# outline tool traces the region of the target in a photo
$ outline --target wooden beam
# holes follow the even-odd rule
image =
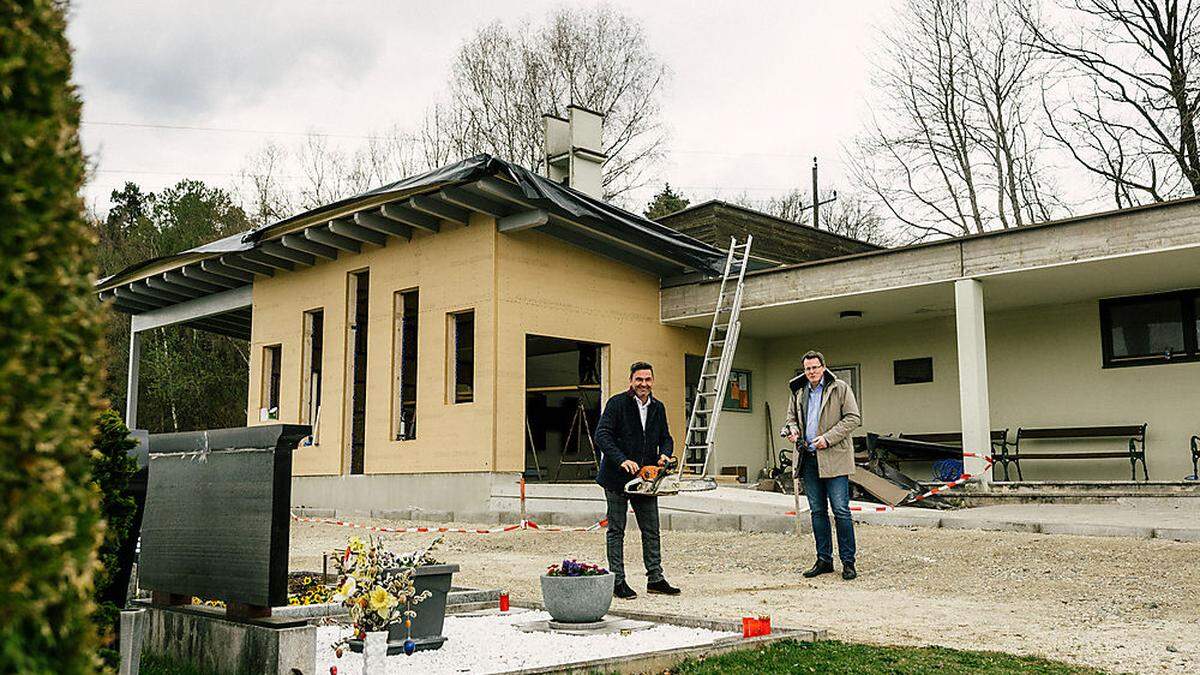
[[[387,235],[341,219],[330,220],[328,226],[331,232],[338,235],[382,247],[386,245],[387,239]]]
[[[167,281],[157,276],[153,276],[142,280],[149,288],[164,292],[171,293],[182,298],[187,299],[198,297],[206,294],[202,292],[185,286],[178,286]]]
[[[426,214],[399,204],[384,204],[381,209],[382,215],[386,217],[412,227],[418,228],[430,232],[438,232],[440,228],[440,223],[438,219]]]
[[[163,307],[166,303],[161,298],[154,296],[149,296],[145,293],[139,292],[130,286],[122,286],[113,289],[115,296],[120,300],[126,300],[140,304],[147,305],[151,308]]]
[[[512,215],[503,217],[497,220],[498,228],[500,232],[511,233],[540,227],[546,224],[549,220],[549,215],[545,210],[539,209],[535,209],[516,213]]]
[[[262,243],[262,249],[264,253],[298,264],[306,266],[313,266],[316,262],[315,256],[305,251],[293,249],[278,241],[271,241]]]
[[[227,254],[220,257],[219,260],[222,265],[240,270],[270,277],[274,275],[275,270],[271,267],[246,259],[236,254]]]
[[[515,209],[461,188],[445,188],[438,195],[449,202],[473,211],[477,211],[496,218],[502,217],[511,214]]]
[[[469,211],[461,207],[430,196],[414,196],[409,201],[409,205],[416,210],[424,212],[439,218],[463,225],[469,224]]]
[[[306,252],[311,254],[332,260],[336,260],[339,252],[337,248],[306,239],[300,234],[284,234],[281,240],[283,245],[289,248]]]
[[[480,190],[490,195],[506,200],[531,205],[531,198],[525,195],[517,186],[497,178],[491,177],[485,177],[467,187],[469,188],[476,187]]]
[[[202,269],[202,265],[190,265],[184,267],[180,270],[183,276],[194,279],[225,288],[231,288],[239,286],[243,284],[226,276],[210,273]]]
[[[361,252],[361,243],[353,239],[341,236],[330,231],[324,227],[319,228],[308,228],[302,232],[305,238],[327,246],[333,247],[346,252],[357,253]]]
[[[159,306],[152,303],[127,291],[125,295],[118,295],[114,293],[111,300],[116,307],[128,309],[138,313],[157,309]]]
[[[202,281],[187,277],[180,273],[175,271],[167,271],[162,275],[166,280],[175,285],[194,289],[206,293],[221,292],[225,287],[212,284]]]
[[[284,271],[290,271],[294,269],[295,264],[288,260],[282,259],[268,253],[260,249],[252,249],[241,252],[241,256],[246,259]]]
[[[205,260],[200,262],[200,267],[202,271],[217,275],[245,283],[252,283],[254,279],[254,275],[238,269],[232,268],[216,260]]]
[[[143,295],[165,301],[168,304],[173,304],[193,299],[191,296],[183,295],[148,283],[148,279],[131,283],[130,287]]]
[[[389,235],[400,237],[406,240],[411,240],[412,234],[412,228],[403,224],[372,213],[363,212],[355,214],[354,221],[357,225]]]

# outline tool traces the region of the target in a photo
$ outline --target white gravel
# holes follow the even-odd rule
[[[448,639],[440,650],[418,652],[411,656],[400,654],[388,658],[388,673],[495,673],[578,662],[710,643],[720,638],[732,637],[738,634],[668,625],[661,625],[624,635],[616,634],[577,636],[545,632],[525,633],[513,624],[549,619],[549,614],[540,610],[502,615],[468,617],[447,616],[443,632]],[[350,632],[346,626],[324,626],[317,629],[317,673],[323,675],[330,672],[330,666],[337,666],[337,675],[362,675],[362,655],[346,650],[339,659],[330,646],[341,636]]]

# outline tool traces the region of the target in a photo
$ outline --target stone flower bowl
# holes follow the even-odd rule
[[[580,576],[559,576],[541,575],[541,586],[543,603],[554,621],[562,623],[590,623],[600,621],[610,608],[613,596],[615,576],[609,572],[602,575]]]

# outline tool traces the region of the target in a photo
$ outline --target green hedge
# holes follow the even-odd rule
[[[129,536],[134,517],[136,504],[129,491],[130,480],[137,469],[137,461],[128,453],[137,445],[119,414],[110,409],[100,415],[97,425],[92,464],[92,474],[101,496],[101,512],[106,524],[104,539],[99,551],[101,567],[95,583],[95,600],[97,604],[95,619],[102,646],[100,654],[107,665],[115,668],[118,664],[117,641],[121,605],[105,599],[105,595],[123,597],[123,592],[110,593],[110,586],[119,575],[119,551]]]
[[[66,4],[49,0],[0,0],[0,401],[0,553],[4,578],[0,586],[0,670],[25,673],[83,673],[97,669],[97,638],[90,617],[98,548],[102,535],[98,493],[90,478],[93,424],[100,409],[97,388],[103,314],[92,292],[93,242],[84,220],[80,191],[86,171],[77,133],[81,105],[71,83],[71,50],[64,35]]]

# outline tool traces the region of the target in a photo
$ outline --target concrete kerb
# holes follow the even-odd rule
[[[300,517],[323,518],[331,518],[335,517],[335,510],[326,508],[297,507],[292,509],[293,513]]]
[[[500,517],[500,513],[492,511],[462,511],[454,513],[455,521],[462,524],[476,524],[495,525],[501,523]]]
[[[920,527],[937,528],[942,526],[943,518],[939,512],[897,512],[866,513],[853,513],[852,516],[855,522],[867,524],[906,527]]]
[[[721,639],[709,644],[581,662],[515,671],[510,675],[539,675],[545,673],[639,673],[667,671],[685,660],[707,658],[730,652],[762,648],[771,643],[786,640],[813,642],[828,639],[825,629],[772,627],[771,635],[750,638],[732,637]],[[631,619],[725,632],[741,633],[742,627],[740,622],[656,613],[615,610],[607,614]],[[512,605],[542,611],[544,606],[535,602],[527,603],[523,602]]]
[[[372,517],[383,519],[401,521],[406,521],[412,519],[412,511],[408,509],[390,509],[386,510],[378,510],[372,511]]]
[[[1186,542],[1200,542],[1200,528],[1156,528],[1154,531],[1154,538],[1167,539]]]
[[[742,532],[753,533],[793,534],[795,530],[795,520],[794,516],[778,515],[748,515],[741,515],[740,527]],[[807,517],[807,514],[803,514],[800,519],[801,532],[811,532],[811,519]]]
[[[660,523],[660,527],[674,531],[716,532],[721,531],[740,531],[742,516],[731,514],[718,514],[674,512],[669,514],[669,520],[667,526]]]
[[[1084,523],[1058,523],[1046,522],[1041,524],[1041,530],[1043,534],[1057,534],[1079,536],[1126,537],[1144,539],[1152,538],[1154,534],[1154,529],[1150,527],[1123,525],[1111,525]]]
[[[947,529],[966,529],[992,531],[1003,531],[1033,533],[1038,533],[1042,531],[1041,524],[1037,522],[1030,522],[1010,521],[998,519],[964,516],[966,517],[941,517],[941,527]]]

